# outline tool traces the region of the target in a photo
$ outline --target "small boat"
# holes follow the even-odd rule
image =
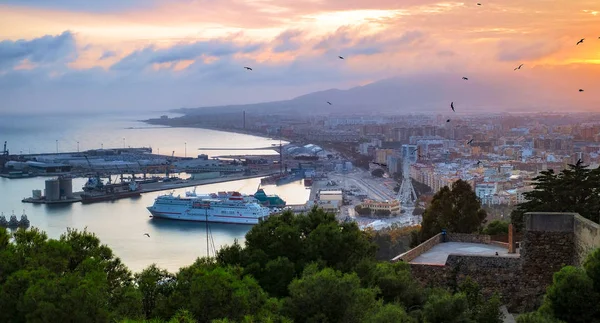
[[[21,214],[21,219],[19,220],[19,224],[18,226],[22,228],[26,228],[30,226],[30,221],[28,219],[26,213],[25,215],[25,211],[24,210],[22,216]]]
[[[3,213],[0,213],[0,227],[4,227],[4,228],[8,227],[8,222],[6,218]]]
[[[16,216],[13,211],[13,213],[10,217],[10,219],[8,223],[8,227],[11,228],[17,228],[19,225],[19,221],[18,221]]]

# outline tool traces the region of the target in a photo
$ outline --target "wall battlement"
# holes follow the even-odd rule
[[[566,265],[580,265],[592,250],[600,247],[600,225],[586,219],[575,213],[534,212],[525,214],[525,225],[519,257],[483,256],[450,254],[444,265],[411,264],[412,275],[424,285],[449,288],[458,285],[469,276],[481,285],[483,292],[489,294],[499,292],[510,311],[515,312],[531,311],[539,307],[547,287],[552,281],[553,274]],[[391,260],[409,262],[443,241],[439,235],[419,246]],[[490,236],[447,233],[446,241],[501,245],[490,241]]]

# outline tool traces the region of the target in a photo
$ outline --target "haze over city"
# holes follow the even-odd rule
[[[416,107],[447,112],[447,102],[458,101],[469,111],[513,111],[532,106],[542,110],[594,111],[600,102],[600,4],[596,1],[519,1],[513,0],[484,2],[396,1],[182,1],[116,1],[86,2],[65,0],[47,1],[7,0],[0,4],[0,94],[3,113],[120,111],[152,111],[220,105],[255,103],[290,99],[307,93],[335,88],[346,89],[393,77],[399,89],[416,82],[404,99],[390,97],[399,110],[407,112]],[[372,101],[375,109],[381,103],[375,94],[367,93],[364,102]],[[461,87],[457,95],[436,90]],[[512,70],[523,63],[522,70]],[[585,42],[575,45],[583,37]]]

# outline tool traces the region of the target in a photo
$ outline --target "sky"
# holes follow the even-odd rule
[[[396,76],[429,75],[455,73],[459,76],[477,75],[509,84],[516,77],[532,80],[539,93],[564,91],[566,99],[580,93],[582,98],[573,103],[573,110],[600,110],[600,2],[596,0],[503,0],[472,2],[425,0],[116,0],[91,1],[69,0],[2,0],[0,4],[0,113],[127,111],[161,111],[175,108],[263,102],[287,99],[314,91],[336,88],[345,89]],[[521,70],[513,71],[519,64],[525,64]]]

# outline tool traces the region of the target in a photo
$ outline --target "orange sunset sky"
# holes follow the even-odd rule
[[[548,92],[565,91],[564,100],[572,100],[579,109],[600,111],[600,0],[504,0],[473,2],[422,0],[160,0],[113,0],[93,1],[71,0],[5,0],[0,3],[0,109],[5,112],[34,111],[106,110],[127,108],[136,109],[166,110],[172,108],[260,102],[287,99],[310,92],[336,87],[344,89],[395,76],[444,73],[491,78],[510,83],[516,74],[533,82],[539,95]],[[522,62],[525,68],[518,72],[512,70]],[[254,71],[245,71],[242,66],[252,66]],[[586,93],[576,93],[578,88],[586,88]],[[575,45],[580,38],[586,38],[582,44]]]

